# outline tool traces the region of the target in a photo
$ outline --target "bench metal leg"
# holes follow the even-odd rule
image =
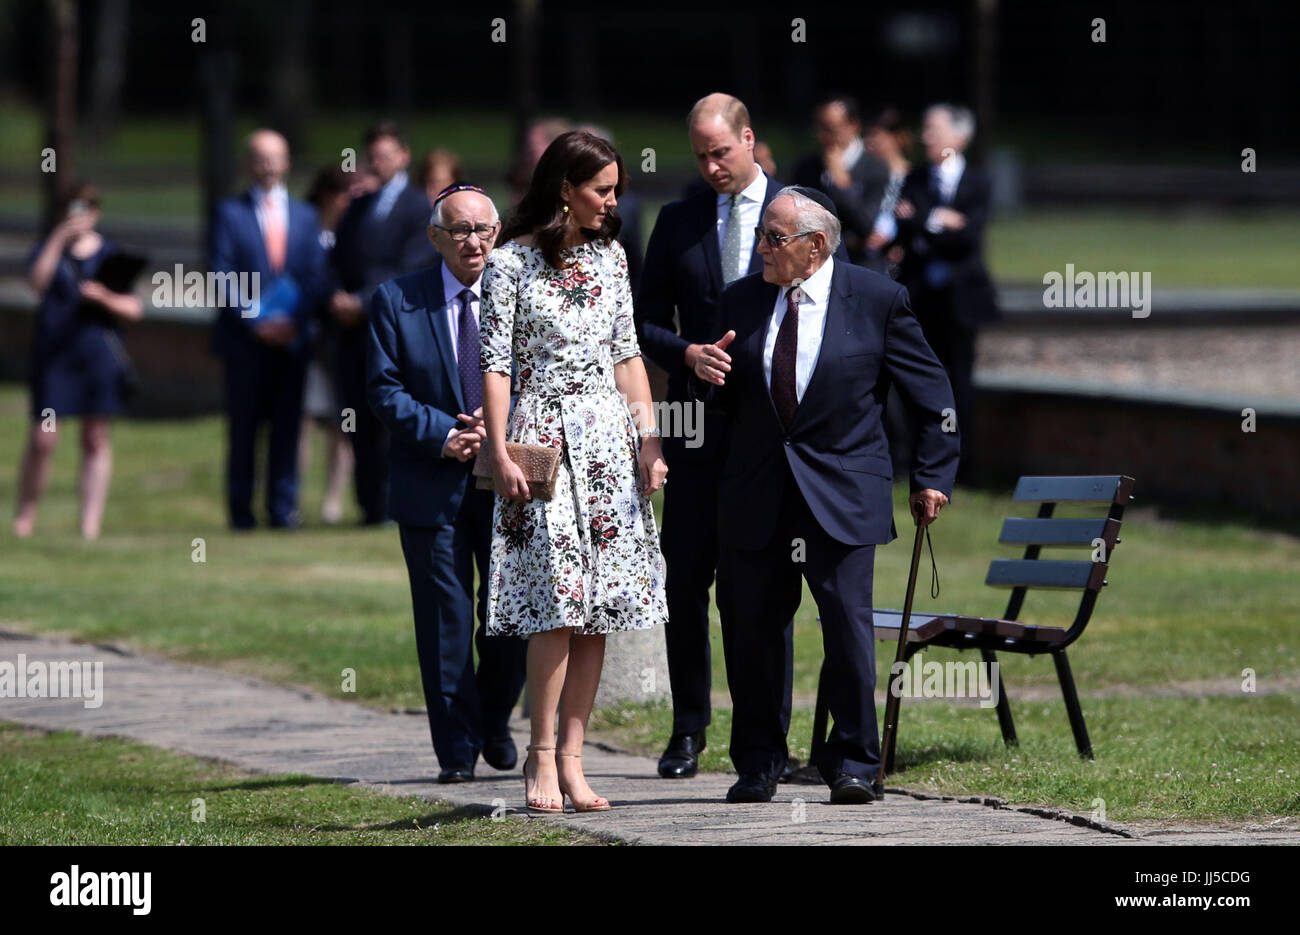
[[[1094,758],[1071,670],[1067,659],[1065,650],[1061,649],[1052,653],[1074,737],[1079,754],[1090,759]]]
[[[1005,746],[1009,747],[1018,746],[1018,741],[1006,691],[999,666],[998,673],[998,700],[996,708],[999,723]],[[991,666],[997,663],[994,651],[987,649],[981,649],[981,654],[984,664],[990,667],[989,672],[993,671]]]

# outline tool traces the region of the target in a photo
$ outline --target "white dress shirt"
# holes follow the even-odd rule
[[[865,147],[861,138],[855,136],[844,149],[841,158],[843,170],[850,173],[865,153]],[[822,179],[824,183],[831,184],[831,176],[828,170],[823,170]]]
[[[380,220],[386,219],[398,197],[408,184],[408,174],[403,169],[379,189],[377,198],[373,208],[373,215]]]
[[[276,211],[281,227],[286,233],[286,239],[289,226],[288,211],[288,196],[286,186],[282,183],[278,183],[269,190],[272,209]],[[250,189],[250,195],[254,204],[256,219],[263,237],[265,239],[267,216],[267,208],[265,200],[269,191],[257,185],[253,185]]]
[[[955,153],[938,164],[937,173],[941,200],[944,206],[950,205],[954,198],[966,165],[966,161],[961,153]],[[942,225],[936,223],[933,208],[925,223],[926,229],[933,233],[940,233],[943,229]]]
[[[762,207],[767,187],[767,178],[762,169],[758,167],[755,179],[740,193],[744,198],[737,207],[741,229],[741,265],[740,275],[746,275],[753,255],[754,243],[754,231],[761,219]],[[716,224],[719,250],[725,256],[725,243],[727,227],[731,223],[730,194],[718,194],[717,199],[717,219]],[[723,278],[729,278],[725,269]]]
[[[823,336],[834,264],[833,257],[828,257],[822,266],[800,286],[803,296],[798,305],[797,349],[795,367],[795,382],[796,402],[801,401],[816,365]],[[779,330],[786,313],[788,288],[781,287],[768,326],[763,351],[764,382],[770,391],[772,359]]]
[[[451,345],[453,356],[453,379],[459,381],[459,374],[457,370],[459,363],[458,353],[459,321],[462,305],[460,293],[468,287],[475,294],[470,303],[471,313],[476,323],[480,322],[481,275],[472,285],[467,287],[457,279],[444,261],[441,267],[441,275],[446,305],[445,312],[451,338]],[[459,429],[452,427],[444,441],[444,448],[454,432]]]

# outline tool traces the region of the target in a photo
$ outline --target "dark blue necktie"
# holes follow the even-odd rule
[[[927,286],[932,290],[939,291],[947,288],[951,281],[952,276],[951,267],[947,261],[931,256],[924,265],[923,275]],[[931,170],[931,193],[936,206],[947,206],[947,201],[944,197],[939,166],[933,166]]]
[[[472,312],[471,303],[475,296],[471,289],[465,288],[458,295],[461,305],[458,322],[457,356],[459,372],[466,414],[473,415],[482,402],[483,379],[480,367],[480,338],[478,325]]]
[[[787,292],[788,308],[777,333],[771,364],[770,388],[772,397],[783,427],[788,430],[798,405],[795,380],[798,332],[798,289],[793,287]]]
[[[936,204],[941,206],[945,205],[946,201],[943,196],[943,188],[940,171],[938,166],[932,166],[931,170],[930,187],[930,192]]]

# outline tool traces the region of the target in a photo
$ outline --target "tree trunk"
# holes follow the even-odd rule
[[[54,150],[56,171],[42,173],[44,225],[47,230],[57,222],[56,212],[60,201],[75,182],[75,151],[76,101],[78,40],[78,12],[75,0],[46,0],[51,17],[50,68],[46,115],[46,146]]]
[[[88,121],[91,136],[97,145],[103,143],[116,127],[121,110],[121,96],[125,75],[128,39],[130,0],[103,0],[99,8],[95,40],[94,59],[91,69],[90,102]]]

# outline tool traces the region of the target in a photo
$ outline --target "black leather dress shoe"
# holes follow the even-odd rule
[[[461,783],[473,781],[474,777],[473,768],[458,767],[442,770],[439,774],[437,783],[444,784]]]
[[[727,803],[751,803],[770,802],[774,795],[777,785],[776,778],[759,773],[741,775],[738,780],[728,791],[726,798]]]
[[[699,754],[706,748],[706,735],[703,730],[692,734],[673,734],[658,764],[659,775],[663,778],[691,778],[697,774]]]
[[[837,775],[830,787],[830,800],[832,804],[868,804],[876,800],[876,796],[869,782],[853,775],[841,772]]]
[[[500,737],[485,741],[481,752],[483,759],[494,769],[504,771],[513,770],[517,764],[517,747],[511,736]]]

